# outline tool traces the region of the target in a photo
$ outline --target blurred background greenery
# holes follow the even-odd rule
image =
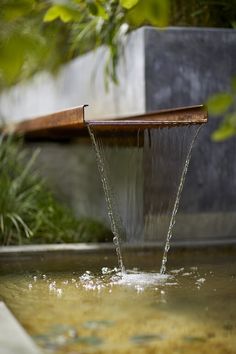
[[[105,69],[106,75],[116,82],[116,65],[121,49],[121,42],[123,35],[133,29],[145,24],[164,26],[168,24],[169,14],[169,1],[164,0],[82,0],[54,1],[32,0],[1,0],[0,25],[0,45],[1,49],[0,66],[0,90],[8,87],[23,79],[30,77],[37,71],[44,69],[55,71],[63,63],[98,46],[104,44],[109,47],[109,55]]]
[[[161,27],[169,25],[178,26],[231,27],[236,26],[236,0],[146,0],[50,0],[0,0],[0,91],[22,80],[29,77],[39,70],[46,69],[55,72],[61,64],[102,44],[109,46],[109,55],[105,69],[106,75],[116,82],[116,67],[117,61],[122,52],[122,37],[127,33],[143,25],[149,25]]]

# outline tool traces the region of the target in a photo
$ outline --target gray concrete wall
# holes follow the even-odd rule
[[[158,31],[154,29],[145,28],[145,72],[146,94],[146,110],[151,111],[165,108],[194,105],[205,102],[211,94],[229,89],[232,76],[236,74],[236,31],[227,29],[171,28],[165,31]],[[194,149],[185,184],[180,205],[180,213],[188,213],[188,223],[191,227],[193,237],[201,236],[216,237],[236,237],[236,138],[219,143],[212,142],[210,136],[221,120],[210,116],[208,124],[202,128]],[[188,237],[190,228],[185,224],[184,218],[180,218],[176,232],[179,236]]]
[[[46,143],[32,143],[27,145],[30,152],[36,149],[40,148],[40,153],[35,163],[38,171],[45,180],[47,184],[57,197],[58,200],[66,204],[78,218],[83,217],[89,217],[103,222],[109,226],[109,222],[107,214],[107,210],[102,185],[99,174],[93,147],[89,144],[82,144],[78,143],[74,144]]]

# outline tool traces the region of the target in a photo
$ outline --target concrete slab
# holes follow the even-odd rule
[[[31,338],[25,331],[4,303],[0,301],[0,354],[40,354],[41,352]]]

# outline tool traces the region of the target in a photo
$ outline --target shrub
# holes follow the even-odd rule
[[[4,136],[0,136],[0,235],[0,244],[4,245],[38,243],[84,242],[108,241],[112,239],[111,231],[99,222],[94,220],[86,219],[77,220],[68,208],[57,201],[42,179],[38,175],[34,168],[34,162],[39,151],[36,151],[29,159],[21,141],[16,140],[12,137],[5,138]]]

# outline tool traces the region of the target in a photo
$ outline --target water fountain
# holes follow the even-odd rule
[[[21,122],[14,127],[15,132],[23,133],[26,139],[61,139],[85,136],[88,131],[95,149],[96,157],[105,195],[110,222],[117,254],[119,267],[124,274],[125,267],[122,260],[121,241],[130,241],[135,242],[146,239],[148,234],[153,241],[158,238],[164,240],[164,251],[160,273],[165,273],[168,252],[173,228],[186,173],[190,159],[193,145],[201,125],[207,121],[207,112],[203,106],[198,106],[161,111],[142,115],[128,117],[91,120],[86,121],[84,117],[84,106]],[[124,201],[118,199],[119,192],[115,187],[114,174],[118,174],[115,166],[119,165],[121,158],[127,161],[127,156],[131,160],[119,166],[123,171],[123,180],[120,175],[119,185],[125,190],[125,194],[131,196]],[[131,165],[131,171],[127,167]]]
[[[157,258],[162,254],[152,241],[157,237],[164,248],[161,273],[165,273],[166,259],[180,196],[189,162],[192,148],[200,127],[207,119],[204,107],[195,107],[161,112],[116,120],[84,121],[84,106],[70,110],[23,122],[14,127],[15,132],[24,133],[26,140],[48,140],[83,139],[90,143],[92,138],[102,179],[119,259],[119,269],[117,269],[117,257],[108,246],[86,245],[79,246],[63,245],[21,248],[7,247],[1,250],[0,271],[0,296],[34,340],[44,350],[59,354],[81,351],[85,353],[134,353],[179,352],[186,354],[213,352],[217,354],[224,352],[233,354],[235,350],[235,323],[236,318],[235,295],[235,251],[231,249],[212,250],[175,248],[168,258],[168,274],[158,274]],[[5,334],[5,342],[0,338],[1,349],[15,354],[11,333],[6,333],[4,325],[11,322],[18,349],[20,338],[12,319],[5,308],[0,315],[8,317],[8,322],[2,320],[1,334]],[[21,342],[24,354],[40,352],[32,341],[23,336],[21,331]],[[144,231],[150,240],[146,249],[140,248]],[[125,191],[120,198],[120,184]],[[124,270],[121,253],[128,272]]]

